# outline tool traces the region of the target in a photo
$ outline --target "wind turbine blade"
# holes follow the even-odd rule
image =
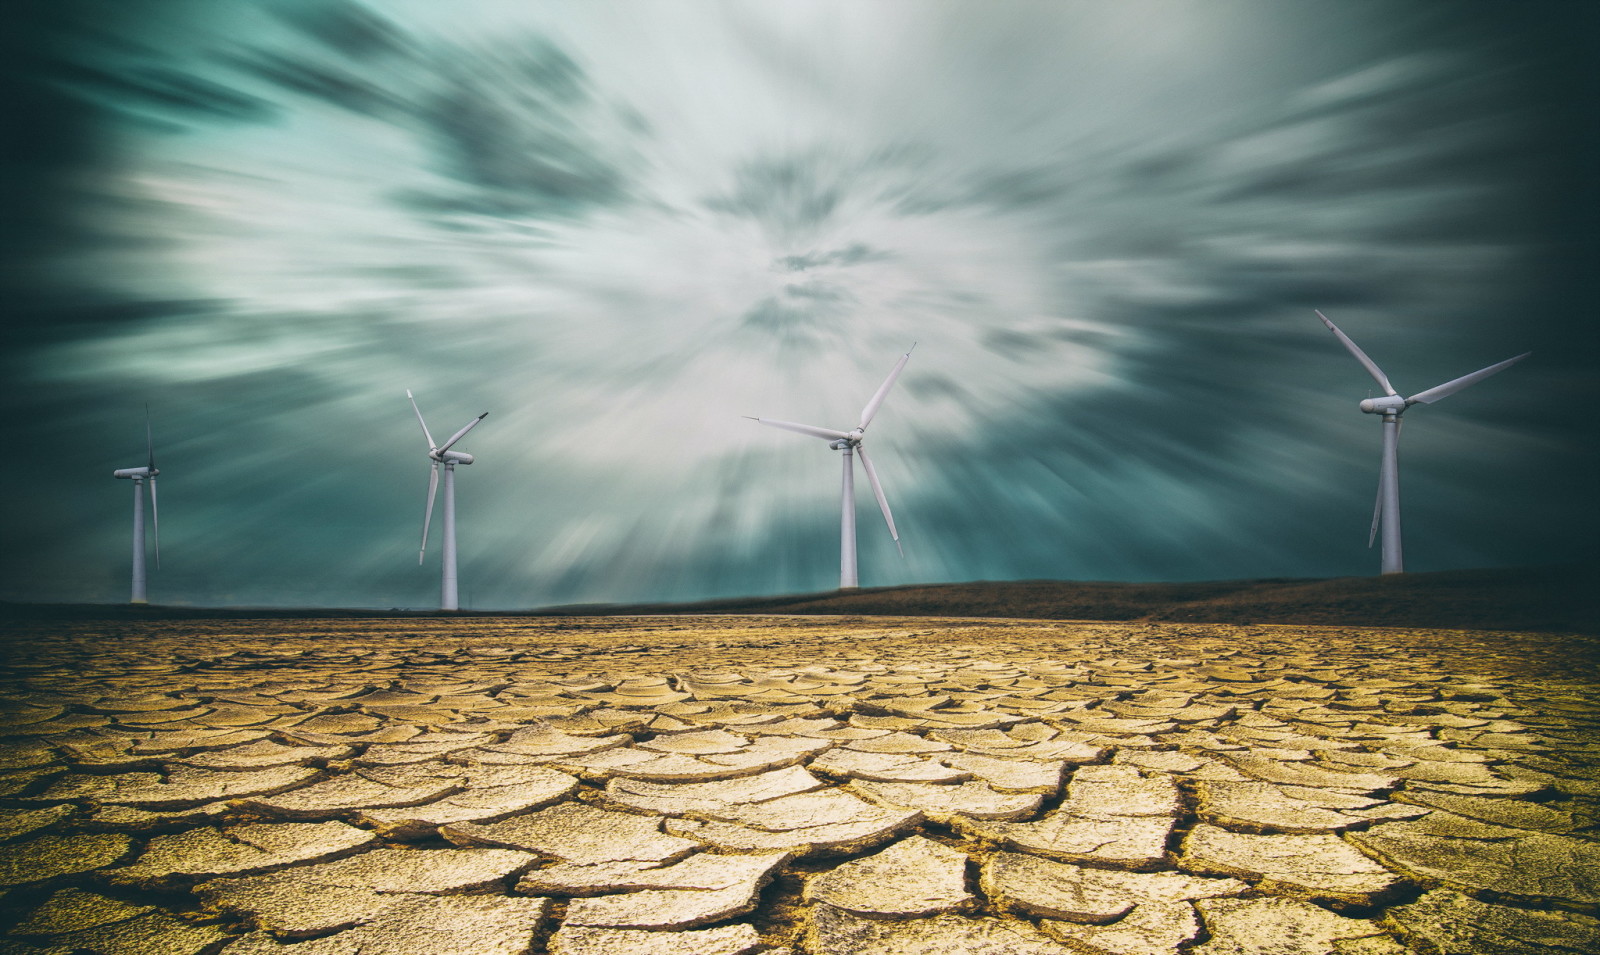
[[[153,445],[153,439],[148,404],[145,405],[147,425],[147,448],[148,456],[147,465],[152,475],[156,469]]]
[[[1373,360],[1369,357],[1340,329],[1318,310],[1314,310],[1316,314],[1350,352],[1366,369],[1369,373],[1389,396],[1399,396],[1382,371]]]
[[[159,570],[160,564],[159,527],[159,515],[158,511],[156,479],[152,463],[151,473],[149,479],[149,487],[151,500],[152,518],[152,526],[156,566]]]
[[[418,420],[421,426],[431,451],[437,449],[437,446],[432,438],[418,407],[410,390],[406,389],[406,394],[411,403]]]
[[[487,416],[488,412],[484,412],[478,416],[457,432],[442,446],[437,449],[440,454],[448,450]]]
[[[859,456],[873,491],[892,536],[903,559],[903,549],[900,544],[896,527],[880,482],[870,458],[866,453],[864,447],[857,446],[856,451]]]
[[[1406,404],[1421,403],[1431,403],[1448,396],[1474,383],[1497,373],[1529,356],[1531,351],[1522,354],[1429,389],[1407,399]]]
[[[837,440],[849,438],[849,434],[841,431],[791,422],[745,416],[760,423],[774,427],[828,440]]]
[[[1383,497],[1383,490],[1381,476],[1379,486],[1376,496],[1373,515],[1372,519],[1368,545],[1369,549],[1373,546],[1380,526]]]
[[[896,364],[880,387],[862,410],[859,428],[864,430],[873,418],[907,363],[916,343],[914,343]]]
[[[419,566],[423,564],[431,519],[431,514],[434,507],[439,479],[439,462],[433,462],[431,469],[421,546],[419,550]]]

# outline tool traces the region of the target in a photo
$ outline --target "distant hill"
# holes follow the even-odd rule
[[[629,614],[801,614],[984,617],[1076,620],[1302,624],[1563,632],[1600,634],[1600,563],[1530,568],[1489,569],[1325,579],[1275,579],[1181,583],[1076,582],[1047,580],[916,585],[794,595],[718,599],[691,603],[589,604],[516,611],[465,611],[447,616],[591,616]],[[47,605],[0,603],[0,622],[81,619],[309,618],[431,616],[440,612],[325,608],[219,608],[112,605]]]
[[[1325,579],[1276,579],[1182,583],[1077,582],[1045,580],[917,585],[758,598],[734,598],[682,604],[591,605],[550,608],[538,613],[575,615],[681,613],[845,614],[987,617],[1093,620],[1149,620],[1230,623],[1291,623],[1456,629],[1561,631],[1600,633],[1600,563],[1536,568],[1489,569]]]

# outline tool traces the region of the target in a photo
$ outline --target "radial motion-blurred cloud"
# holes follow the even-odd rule
[[[463,605],[505,607],[823,589],[837,580],[838,459],[822,442],[757,427],[741,414],[848,427],[895,359],[916,341],[916,355],[873,428],[873,452],[907,545],[902,562],[867,499],[860,510],[863,584],[1007,578],[1178,579],[1371,573],[1377,560],[1364,546],[1378,459],[1378,423],[1355,409],[1369,382],[1310,312],[1322,307],[1412,392],[1531,348],[1535,359],[1415,416],[1404,445],[1408,563],[1419,570],[1590,557],[1596,532],[1592,302],[1595,18],[1581,4],[1205,2],[516,2],[171,0],[159,4],[31,3],[16,17],[9,103],[5,427],[27,462],[6,475],[4,599],[118,600],[126,593],[127,492],[107,472],[141,462],[147,401],[161,453],[163,567],[150,583],[155,602],[425,606],[436,599],[438,553],[415,564],[429,462],[403,392],[410,387],[437,432],[492,412],[461,446],[479,459],[458,474]]]

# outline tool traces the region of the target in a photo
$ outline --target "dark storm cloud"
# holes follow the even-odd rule
[[[385,118],[395,118],[407,111],[407,104],[375,82],[363,80],[351,73],[303,56],[293,56],[267,51],[256,50],[246,54],[222,57],[222,61],[243,73],[260,78],[286,91],[319,99],[356,113]]]
[[[270,103],[223,83],[206,80],[164,63],[159,50],[130,37],[122,28],[135,18],[127,6],[63,1],[18,3],[9,11],[0,74],[0,209],[1,296],[6,304],[0,368],[11,381],[23,376],[38,344],[93,335],[158,316],[206,306],[162,295],[142,300],[85,281],[60,264],[86,252],[135,241],[152,250],[168,243],[164,236],[120,236],[112,223],[132,207],[109,188],[121,171],[120,146],[140,134],[181,132],[209,124],[259,123],[274,116]]]
[[[93,130],[100,110],[48,84],[11,77],[0,92],[0,104],[7,133],[0,174],[5,223],[0,230],[0,248],[15,271],[5,270],[3,281],[13,308],[22,305],[21,299],[39,293],[36,274],[20,268],[33,257],[64,252],[84,230],[82,224],[62,215],[62,199],[74,178],[93,167],[99,155],[99,138]],[[4,334],[18,333],[19,314],[12,312]]]
[[[278,113],[271,104],[261,98],[188,74],[169,69],[134,66],[116,72],[80,64],[62,64],[49,78],[69,89],[81,90],[109,108],[126,111],[136,117],[141,112],[153,110],[195,120],[226,120],[240,122],[266,122]]]
[[[441,64],[437,85],[429,90],[418,117],[431,134],[448,174],[475,190],[461,197],[437,196],[421,198],[421,205],[458,204],[465,209],[513,214],[580,215],[593,208],[623,202],[628,196],[628,178],[624,166],[632,151],[627,143],[599,139],[626,121],[595,96],[582,66],[551,42],[536,42],[490,49],[462,50],[450,64]]]
[[[1031,207],[1041,202],[1050,203],[1059,201],[1072,191],[1071,170],[1050,166],[1006,170],[997,173],[982,175],[969,192],[968,202],[989,203],[1004,209],[1021,209]]]
[[[951,376],[939,374],[922,374],[910,378],[903,383],[906,392],[916,398],[944,398],[960,402],[974,397],[972,391],[958,382]]]
[[[192,64],[173,64],[170,51],[139,36],[147,25],[130,5],[110,6],[77,0],[63,0],[59,3],[26,3],[7,32],[18,44],[5,78],[20,89],[46,87],[141,126],[179,131],[210,122],[267,122],[278,116],[273,104],[222,79],[199,76]],[[71,128],[73,116],[60,116],[59,123]],[[29,131],[35,135],[46,133],[42,122]],[[168,13],[186,8],[181,2],[168,7]]]
[[[764,338],[786,348],[811,348],[836,337],[848,327],[850,310],[855,298],[848,289],[821,282],[787,284],[780,294],[761,299],[740,317],[743,330],[757,332]]]
[[[61,294],[42,298],[38,311],[31,314],[19,311],[17,317],[32,317],[40,323],[35,327],[15,327],[11,329],[20,343],[25,336],[35,338],[39,341],[93,337],[108,334],[156,319],[180,319],[186,316],[211,316],[226,312],[228,302],[217,299],[167,299],[100,301]]]
[[[1134,145],[1076,169],[1058,168],[988,176],[972,188],[972,200],[1044,210],[1075,208],[1053,200],[1067,194],[1069,175],[1096,184],[1078,200],[1089,207],[1116,200],[1119,214],[1085,220],[1092,246],[1106,256],[1162,263],[1182,290],[1172,302],[1137,291],[1126,304],[1130,320],[1149,322],[1152,312],[1180,317],[1224,310],[1240,318],[1281,310],[1283,303],[1338,305],[1377,302],[1418,294],[1419,263],[1436,275],[1448,271],[1451,250],[1467,261],[1497,254],[1526,236],[1525,196],[1518,196],[1522,156],[1504,144],[1527,141],[1528,122],[1493,98],[1494,86],[1446,56],[1407,58],[1301,94],[1273,114],[1212,128],[1153,149]]]
[[[787,298],[808,300],[818,303],[835,304],[852,302],[856,297],[846,289],[819,282],[812,282],[805,284],[794,283],[785,287],[784,294]]]
[[[874,249],[863,243],[855,243],[843,248],[833,249],[827,251],[785,256],[778,259],[778,266],[791,271],[802,271],[830,265],[850,266],[865,262],[882,261],[892,257],[892,253],[881,250]]]
[[[983,346],[994,352],[1015,360],[1022,360],[1039,351],[1039,341],[1035,336],[1009,329],[996,329],[983,334]]]
[[[737,171],[734,184],[727,193],[706,198],[703,202],[708,209],[755,220],[783,242],[805,242],[807,237],[836,213],[843,197],[843,189],[834,170],[821,158],[809,156],[795,156],[761,160],[746,164]]]
[[[266,6],[271,13],[339,53],[356,58],[367,58],[403,52],[408,48],[405,32],[388,19],[365,5],[351,0],[278,0]]]

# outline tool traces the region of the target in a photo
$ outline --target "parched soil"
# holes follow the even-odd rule
[[[322,955],[556,952],[560,955],[868,953],[1587,953],[1600,947],[1600,640],[1546,633],[1318,626],[888,617],[119,617],[82,614],[13,620],[0,647],[0,950]]]

